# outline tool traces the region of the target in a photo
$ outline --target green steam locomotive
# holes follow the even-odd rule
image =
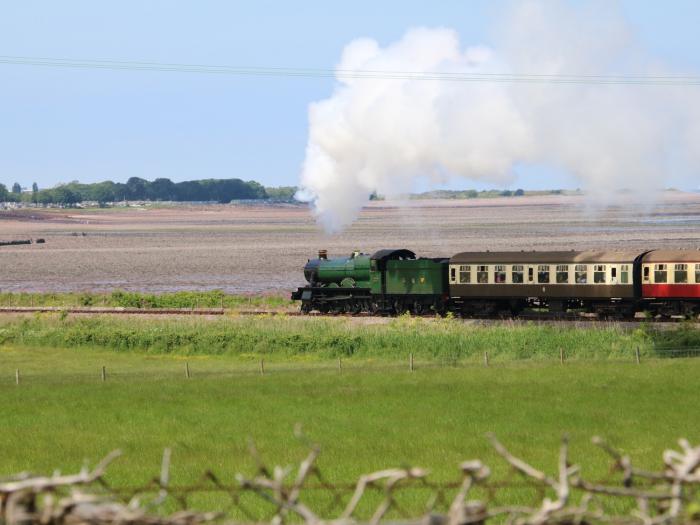
[[[371,255],[354,252],[347,258],[328,259],[326,250],[319,251],[318,258],[309,260],[304,268],[304,275],[309,285],[300,288],[292,294],[291,299],[301,301],[301,312],[308,313],[315,310],[324,313],[350,313],[369,312],[375,314],[399,314],[409,311],[416,314],[429,312],[444,313],[449,296],[446,267],[449,259],[441,258],[416,258],[415,252],[405,249],[384,249]]]

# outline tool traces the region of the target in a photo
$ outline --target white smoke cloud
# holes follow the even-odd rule
[[[699,124],[691,116],[700,114],[695,86],[677,86],[472,82],[433,80],[359,79],[340,76],[332,97],[311,104],[309,138],[300,183],[300,195],[313,202],[315,214],[328,231],[337,231],[350,224],[373,192],[391,197],[410,192],[421,177],[438,184],[456,176],[504,186],[514,180],[513,166],[522,163],[548,164],[565,170],[581,181],[582,187],[601,196],[622,188],[630,188],[643,194],[665,186],[670,168],[690,183],[697,176]],[[444,28],[418,28],[409,30],[399,41],[382,48],[374,39],[358,39],[347,45],[336,70],[460,73],[492,73],[578,75],[668,75],[666,68],[640,54],[622,17],[606,1],[575,8],[560,1],[516,3],[497,30],[496,46],[462,47],[457,32]]]

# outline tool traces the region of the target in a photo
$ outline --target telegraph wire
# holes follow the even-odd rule
[[[142,71],[232,75],[243,76],[355,79],[382,80],[404,80],[501,83],[551,84],[645,85],[658,86],[693,86],[700,85],[700,76],[684,75],[589,75],[555,74],[492,73],[480,72],[433,72],[385,70],[360,70],[284,67],[232,66],[111,60],[101,59],[78,59],[0,55],[0,64],[9,65],[32,66],[60,68],[126,71]]]

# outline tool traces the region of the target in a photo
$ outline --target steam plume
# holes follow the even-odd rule
[[[309,138],[301,178],[300,196],[313,202],[316,215],[327,231],[337,231],[350,224],[373,191],[389,197],[410,192],[421,177],[438,184],[456,176],[502,186],[514,180],[514,167],[523,164],[543,164],[562,169],[577,178],[584,189],[603,196],[623,187],[643,194],[665,186],[670,180],[668,174],[674,172],[674,182],[692,182],[697,177],[700,110],[697,86],[677,86],[472,82],[349,78],[339,75],[333,96],[311,104]],[[629,28],[607,1],[579,7],[553,2],[518,2],[497,28],[496,45],[463,47],[456,32],[445,28],[417,28],[409,30],[400,40],[385,47],[366,37],[347,44],[336,70],[573,75],[669,75],[668,69],[639,52]]]

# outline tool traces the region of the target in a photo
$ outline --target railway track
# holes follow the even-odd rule
[[[2,306],[0,310],[0,314],[43,313],[62,313],[86,315],[112,315],[207,316],[222,316],[228,313],[247,316],[260,315],[318,318],[342,318],[391,319],[391,317],[373,316],[367,313],[351,314],[347,313],[331,314],[314,313],[304,314],[298,311],[262,310],[230,310],[219,308],[136,308],[114,307],[69,307],[47,306]],[[501,322],[526,322],[531,321],[553,323],[623,323],[636,324],[640,323],[673,324],[689,320],[678,317],[664,318],[651,318],[637,317],[629,319],[619,318],[601,319],[595,316],[591,316],[571,314],[554,316],[545,313],[529,312],[514,318],[495,316],[474,316],[462,319],[466,321],[483,322],[490,324]],[[431,318],[435,316],[426,314],[418,317]],[[690,321],[700,324],[700,319]]]

